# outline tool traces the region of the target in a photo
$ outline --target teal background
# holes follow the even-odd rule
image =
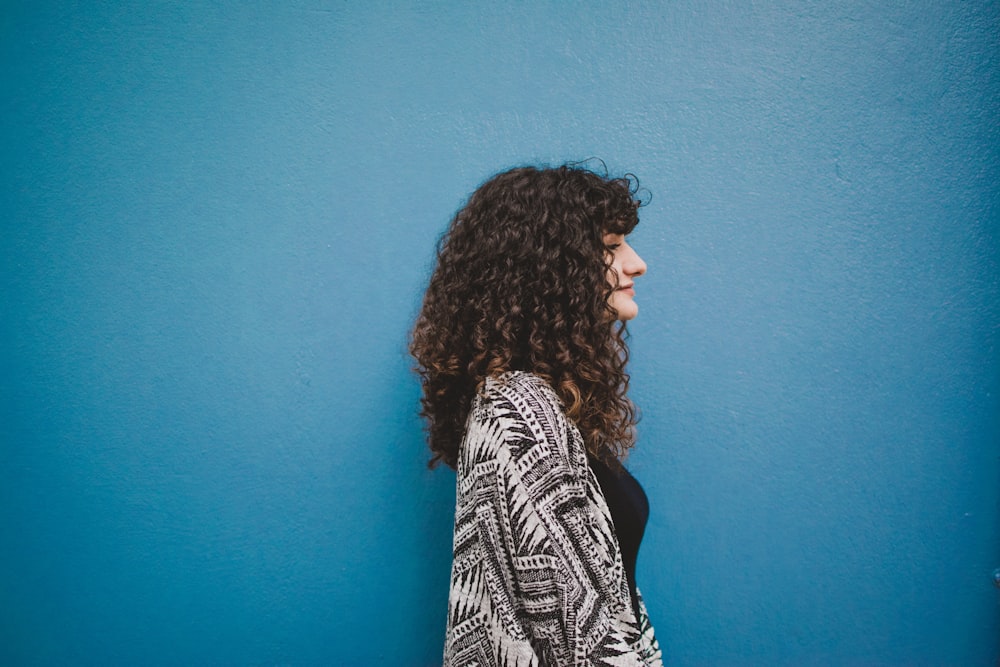
[[[461,3],[231,2],[4,2],[0,20],[0,665],[431,665],[440,662],[449,569],[454,475],[428,469],[405,340],[431,267],[434,243],[466,195],[493,172],[511,165],[602,157],[614,174],[632,170],[653,195],[632,240],[650,267],[637,286],[641,313],[632,327],[633,396],[645,414],[630,465],[647,489],[653,508],[637,574],[670,662],[679,665],[989,665],[1000,659],[1000,596],[991,575],[1000,565],[1000,313],[998,4],[994,2],[537,2]]]

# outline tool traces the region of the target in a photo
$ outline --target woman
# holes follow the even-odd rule
[[[458,472],[454,549],[444,663],[448,665],[661,665],[661,655],[634,579],[636,555],[649,512],[645,494],[620,462],[634,442],[635,409],[627,397],[625,322],[638,314],[633,283],[647,268],[625,239],[639,220],[631,181],[606,178],[573,164],[552,169],[518,168],[498,174],[482,185],[455,217],[439,245],[437,263],[413,332],[411,347],[423,385],[422,415],[427,419],[433,466],[441,460]]]

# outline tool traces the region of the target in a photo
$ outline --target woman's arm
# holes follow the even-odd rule
[[[519,373],[489,383],[471,413],[459,467],[459,494],[448,645],[453,645],[460,625],[471,631],[470,617],[481,618],[499,664],[594,665],[660,665],[654,641],[642,639],[629,600],[622,563],[607,506],[587,466],[582,440],[574,426],[566,419],[554,391],[537,376]]]

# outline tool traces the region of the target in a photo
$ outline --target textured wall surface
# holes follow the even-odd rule
[[[632,240],[651,268],[637,286],[642,312],[632,328],[634,398],[643,410],[639,447],[629,461],[652,499],[651,523],[640,555],[639,579],[670,660],[677,665],[994,664],[1000,656],[1000,599],[990,576],[1000,564],[1000,43],[996,2],[819,2],[453,3],[227,2],[6,2],[0,17],[0,664],[432,665],[440,660],[450,555],[454,475],[428,469],[404,340],[432,262],[433,244],[464,197],[492,172],[516,164],[602,157],[613,172],[633,171],[654,195]]]

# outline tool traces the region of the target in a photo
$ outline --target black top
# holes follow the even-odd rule
[[[588,460],[607,502],[618,539],[634,612],[638,621],[638,597],[635,579],[635,571],[638,552],[649,514],[649,506],[647,497],[637,480],[623,467],[613,469],[600,460],[588,455]]]

